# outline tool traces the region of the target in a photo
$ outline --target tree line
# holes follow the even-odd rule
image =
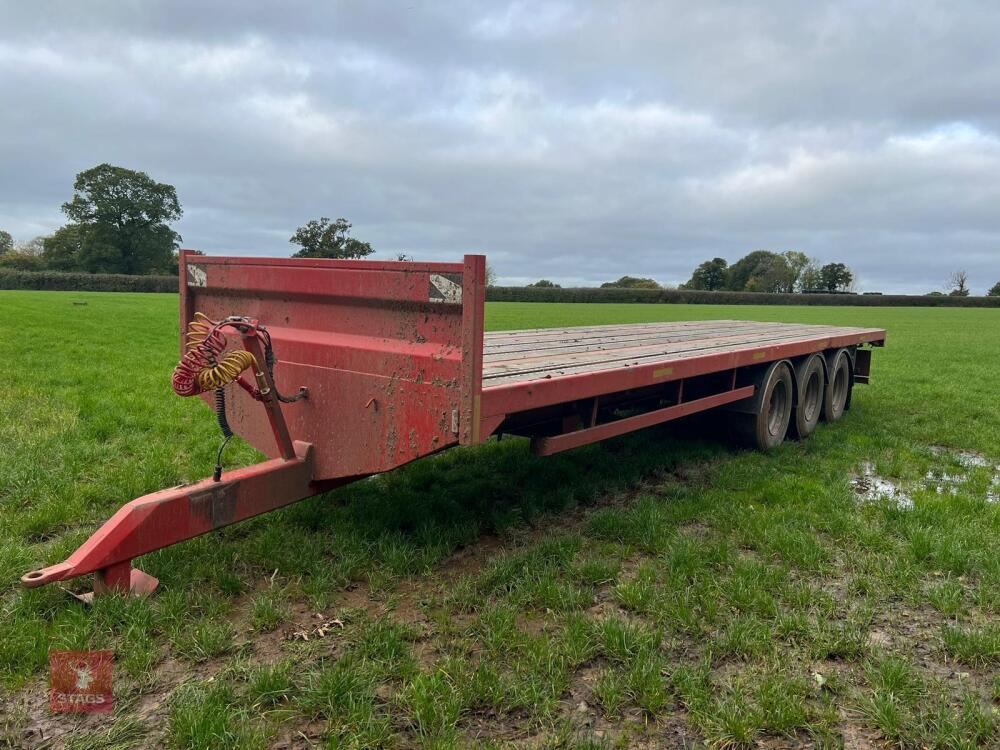
[[[695,269],[690,280],[681,285],[682,289],[709,291],[719,291],[789,293],[800,292],[807,293],[824,292],[833,293],[850,291],[856,278],[848,265],[840,262],[828,263],[821,266],[818,261],[799,251],[790,251],[779,253],[757,249],[730,265],[725,259],[718,257],[703,262]]]
[[[702,263],[695,269],[690,280],[678,286],[679,290],[783,293],[844,293],[853,290],[855,279],[853,271],[844,263],[834,262],[823,265],[798,250],[779,253],[757,249],[730,265],[724,258],[717,257]],[[616,289],[665,289],[654,279],[626,275],[614,281],[602,283],[599,288]],[[930,291],[928,295],[969,296],[968,275],[963,269],[949,276],[943,291]],[[562,288],[559,284],[547,279],[542,279],[526,286],[541,288]],[[987,296],[1000,296],[1000,281],[987,291]]]
[[[181,236],[169,226],[181,218],[183,212],[174,186],[156,181],[146,173],[108,164],[102,164],[77,174],[73,187],[73,197],[60,207],[69,221],[50,235],[37,237],[27,242],[16,243],[10,233],[0,229],[0,267],[31,271],[58,271],[132,275],[177,274]],[[298,228],[288,241],[299,247],[292,257],[352,259],[367,257],[375,252],[371,244],[350,236],[352,225],[344,218],[321,217]],[[406,253],[396,253],[396,260],[410,260]]]
[[[817,261],[798,251],[778,253],[757,249],[730,266],[725,259],[718,257],[703,262],[694,270],[691,279],[677,288],[684,290],[786,293],[799,292],[834,292],[850,290],[854,281],[854,274],[844,263],[829,263],[821,267]],[[600,288],[627,289],[664,289],[655,279],[626,275],[614,281],[602,283]],[[528,287],[560,287],[556,283],[543,278]]]
[[[180,235],[169,226],[183,215],[175,187],[155,181],[147,173],[105,163],[79,173],[74,181],[72,198],[60,207],[69,221],[50,235],[37,237],[27,242],[15,243],[11,235],[0,228],[0,266],[31,271],[43,270],[136,275],[177,273]],[[699,264],[681,290],[790,293],[845,292],[853,288],[855,276],[846,263],[834,262],[823,265],[801,251],[774,252],[755,249],[731,265],[720,256]],[[288,241],[299,248],[292,257],[347,259],[365,258],[376,252],[370,243],[351,237],[352,224],[345,219],[322,217],[297,228]],[[626,276],[601,284],[601,288],[662,289],[661,285],[652,278]],[[958,270],[949,280],[947,295],[969,296],[967,272]],[[543,278],[529,287],[560,288],[559,284]],[[495,286],[495,271],[487,266],[487,284]],[[991,296],[1000,296],[1000,281],[987,292]],[[411,260],[405,252],[394,254],[396,260]]]

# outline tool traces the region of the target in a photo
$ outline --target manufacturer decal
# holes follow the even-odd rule
[[[188,286],[203,287],[207,287],[207,272],[204,267],[192,264],[187,264],[187,282]]]
[[[429,274],[429,291],[428,298],[430,302],[434,302],[450,304],[462,304],[462,274]]]

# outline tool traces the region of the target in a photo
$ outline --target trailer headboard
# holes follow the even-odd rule
[[[308,398],[282,407],[293,439],[313,443],[317,479],[324,480],[382,472],[455,444],[478,443],[485,281],[485,256],[467,255],[462,263],[385,262],[202,256],[186,249],[180,255],[181,335],[197,310],[216,320],[233,314],[258,319],[270,332],[278,362],[274,374],[279,391],[291,395],[305,385]],[[235,432],[268,456],[277,456],[274,440],[263,409],[242,388],[227,387],[227,417]]]

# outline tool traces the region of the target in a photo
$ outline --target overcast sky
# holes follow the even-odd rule
[[[629,273],[673,284],[685,281],[696,264],[715,255],[733,261],[752,249],[801,250],[824,261],[844,260],[857,272],[860,290],[923,292],[942,287],[953,270],[967,268],[974,294],[1000,280],[1000,2],[778,2],[575,3],[273,2],[60,2],[0,0],[0,225],[22,241],[57,228],[76,173],[104,161],[136,169],[176,186],[185,214],[176,226],[186,245],[214,254],[288,255],[294,228],[318,216],[348,217],[358,238],[371,242],[383,258],[402,250],[420,259],[456,260],[463,252],[485,252],[504,283],[522,283],[546,277],[564,284],[595,284]]]

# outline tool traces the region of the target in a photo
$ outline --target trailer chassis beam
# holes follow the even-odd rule
[[[755,387],[752,385],[730,390],[637,415],[553,436],[536,437],[532,439],[531,448],[536,455],[549,455],[624,434],[636,430],[651,426],[750,397],[754,394]],[[679,389],[679,396],[683,393]]]
[[[220,481],[205,479],[193,484],[159,491],[133,500],[125,505],[80,547],[63,562],[25,574],[20,580],[26,587],[34,587],[95,573],[94,594],[101,595],[112,591],[142,595],[150,593],[158,584],[157,579],[131,566],[134,558],[296,502],[331,488],[330,483],[312,483],[312,445],[295,441],[295,459],[279,458],[223,474]]]

